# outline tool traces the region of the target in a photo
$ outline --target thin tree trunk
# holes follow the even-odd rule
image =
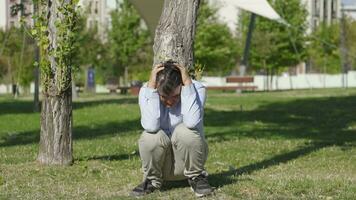
[[[74,99],[74,100],[78,98],[79,96],[76,86],[75,79],[74,80],[74,76],[72,73],[72,99]]]
[[[34,112],[39,112],[40,110],[39,93],[39,85],[40,79],[39,81],[40,74],[40,70],[38,65],[36,65],[34,71],[34,104],[33,106]],[[39,48],[37,44],[35,44],[35,60],[38,64],[40,61],[39,57],[40,55]],[[34,15],[37,15],[38,13],[38,8],[39,4],[38,2],[34,2]],[[33,21],[34,25],[36,23],[35,19],[34,17]]]
[[[46,53],[44,58],[48,59],[50,66],[50,72],[44,70],[41,75],[44,82],[43,97],[41,115],[41,130],[39,152],[37,160],[42,164],[51,165],[69,165],[73,162],[72,151],[72,101],[71,70],[70,61],[60,66],[60,60],[68,59],[67,55],[58,55],[55,57],[50,53]],[[49,46],[48,51],[52,51],[64,43],[66,45],[70,45],[71,40],[67,40],[69,36],[68,34],[66,38],[59,37],[56,21],[66,21],[66,16],[60,14],[57,8],[72,4],[70,0],[65,0],[62,2],[58,0],[49,0],[45,8],[48,13],[47,15],[48,19],[48,30]],[[66,33],[70,32],[70,26]]]
[[[193,46],[195,34],[197,13],[199,6],[200,0],[165,0],[163,9],[158,26],[157,25],[153,48],[154,52],[154,65],[167,60],[173,60],[186,67],[189,68],[193,67],[194,62],[193,51]]]
[[[266,83],[267,81],[265,80],[268,80],[268,73],[266,64],[266,60],[264,58],[263,63],[263,68],[265,72],[264,74],[266,75],[264,76],[263,80],[264,84],[263,82],[264,87],[263,88],[265,92],[267,89],[268,83]]]
[[[272,86],[273,80],[273,71],[271,68],[269,71],[269,91],[272,91],[273,89],[273,84]]]

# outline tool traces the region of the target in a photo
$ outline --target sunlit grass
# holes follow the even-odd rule
[[[328,89],[326,90],[308,90],[265,93],[261,92],[241,94],[212,92],[208,94],[205,116],[205,131],[209,146],[209,158],[206,165],[210,182],[216,189],[215,195],[210,199],[355,199],[356,192],[356,89]],[[38,150],[40,115],[32,112],[32,103],[29,98],[14,100],[4,96],[0,97],[0,199],[130,199],[128,195],[131,189],[142,180],[141,165],[137,150],[137,140],[141,132],[139,110],[136,97],[128,96],[102,95],[96,97],[86,96],[75,101],[73,114],[74,120],[74,164],[69,167],[47,167],[38,165],[35,161]],[[149,195],[146,199],[195,199],[186,182],[166,184],[162,191]]]

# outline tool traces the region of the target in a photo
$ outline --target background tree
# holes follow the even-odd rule
[[[7,72],[8,67],[7,60],[6,56],[3,55],[3,51],[5,47],[4,44],[6,42],[5,37],[6,39],[6,35],[5,31],[4,31],[0,29],[0,41],[2,41],[2,44],[0,46],[0,82],[1,82],[5,81],[3,79],[5,76]]]
[[[151,72],[151,66],[153,62],[153,48],[152,50],[153,40],[150,38],[148,38],[144,45],[139,49],[135,57],[132,58],[132,62],[130,63],[130,67],[129,80],[131,80],[148,81],[150,72]]]
[[[339,27],[340,27],[339,23],[336,23],[329,25],[322,23],[316,29],[310,36],[310,43],[308,46],[308,52],[310,57],[310,61],[311,67],[314,72],[331,73],[340,73],[340,67],[341,63],[340,56],[340,31]]]
[[[78,1],[72,0],[39,0],[40,9],[36,21],[35,29],[32,30],[32,34],[38,39],[41,55],[40,66],[41,70],[42,90],[43,95],[41,115],[41,126],[39,152],[37,160],[42,164],[59,165],[67,165],[71,164],[73,160],[72,153],[72,104],[71,81],[71,75],[73,54],[75,38],[76,13],[75,8]]]
[[[306,51],[306,38],[305,34],[306,30],[306,22],[307,12],[303,4],[298,0],[291,0],[287,1],[281,0],[269,1],[272,6],[291,26],[289,27],[268,19],[257,16],[256,19],[256,23],[253,38],[251,43],[250,62],[250,66],[249,70],[256,72],[263,70],[266,73],[271,75],[282,72],[288,68],[296,65],[305,59],[307,54]],[[239,28],[243,33],[239,39],[245,41],[246,34],[248,25],[247,14],[243,14],[242,17],[242,26]]]
[[[208,74],[221,75],[225,75],[230,72],[235,65],[238,57],[237,44],[236,40],[230,31],[227,25],[219,21],[217,17],[217,8],[209,5],[206,1],[201,1],[197,19],[197,26],[194,47],[195,53],[195,57],[197,62],[205,67],[204,72]]]
[[[24,87],[25,91],[29,92],[28,91],[30,84],[33,79],[34,59],[34,45],[32,40],[30,36],[24,32],[24,28],[19,28],[13,27],[6,31],[0,31],[1,42],[3,40],[0,58],[2,66],[0,68],[3,73],[0,76],[5,83],[13,85],[15,90],[20,85]]]
[[[143,28],[141,19],[138,13],[134,8],[132,4],[128,0],[124,0],[120,3],[116,1],[117,8],[111,14],[112,22],[112,26],[109,32],[110,56],[110,60],[112,61],[111,68],[107,70],[108,75],[112,75],[116,76],[122,75],[127,67],[135,60],[133,60],[137,55],[138,52],[148,40],[149,34],[148,30]],[[127,77],[124,79],[127,80]]]
[[[87,12],[85,10],[81,10],[78,15],[77,26],[77,30],[75,33],[76,42],[75,43],[75,49],[73,63],[76,67],[73,71],[76,84],[84,86],[85,84],[85,71],[89,68],[95,68],[97,77],[101,80],[101,74],[100,72],[104,73],[101,69],[105,68],[108,62],[106,56],[108,52],[105,45],[100,39],[98,33],[98,27],[93,27],[87,28],[86,24],[87,22]],[[100,83],[104,83],[102,80]]]
[[[351,18],[347,18],[346,20],[347,24],[346,29],[346,46],[349,51],[349,70],[356,70],[356,20]]]

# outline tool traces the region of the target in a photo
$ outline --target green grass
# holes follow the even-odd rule
[[[356,89],[327,89],[325,90],[308,90],[265,93],[261,92],[241,94],[212,92],[208,94],[205,117],[205,130],[210,152],[206,167],[210,175],[209,180],[216,189],[216,194],[206,199],[355,199],[356,195]],[[0,199],[130,199],[128,195],[131,189],[141,181],[142,177],[140,160],[137,151],[137,140],[141,132],[139,110],[136,97],[128,96],[101,96],[94,97],[87,96],[76,101],[74,105],[74,164],[69,167],[55,167],[41,166],[35,162],[38,149],[40,114],[32,112],[32,103],[30,99],[13,100],[6,96],[0,96]],[[147,199],[195,199],[186,182],[167,183],[161,191],[148,196]]]

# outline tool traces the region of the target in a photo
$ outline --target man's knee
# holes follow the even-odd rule
[[[180,123],[175,129],[173,133],[172,139],[172,143],[174,144],[179,143],[187,147],[193,147],[203,142],[203,137],[202,139],[201,133],[197,132],[199,131],[195,129],[190,129],[186,127],[183,123]]]
[[[142,133],[140,138],[138,142],[139,143],[139,147],[141,150],[148,151],[153,151],[157,148],[168,148],[170,145],[170,140],[169,138],[163,130],[159,130],[158,132],[153,133],[149,133],[145,131]]]

